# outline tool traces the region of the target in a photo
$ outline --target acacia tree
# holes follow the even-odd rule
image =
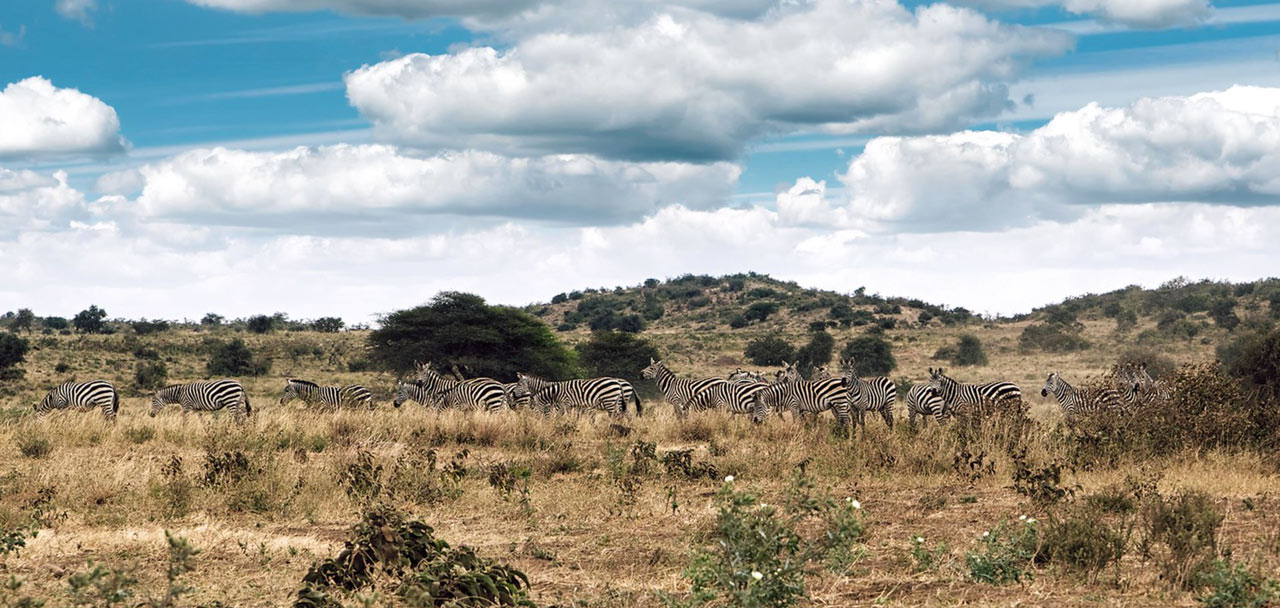
[[[426,305],[391,313],[380,319],[380,328],[370,333],[368,340],[371,359],[385,369],[402,374],[413,371],[415,362],[430,362],[440,369],[450,369],[455,366],[466,376],[482,376],[513,382],[518,371],[553,379],[563,379],[575,376],[576,367],[572,353],[558,341],[547,325],[528,313],[508,307],[487,305],[480,296],[459,292],[441,292]]]
[[[105,319],[107,315],[106,311],[97,307],[96,305],[91,305],[89,308],[80,312],[73,318],[72,323],[79,332],[84,333],[103,333],[106,329]]]

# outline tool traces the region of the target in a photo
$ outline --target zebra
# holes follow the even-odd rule
[[[651,358],[650,364],[641,371],[641,378],[654,380],[663,394],[664,400],[672,405],[677,416],[684,417],[689,403],[702,392],[727,382],[718,378],[708,378],[697,380],[683,379],[676,376],[662,361],[658,361]]]
[[[914,385],[907,391],[906,406],[909,424],[914,427],[916,417],[920,416],[926,421],[928,416],[932,416],[938,424],[942,423],[943,419],[948,413],[943,400],[935,389],[927,383]]]
[[[224,379],[220,380],[171,385],[159,390],[154,394],[149,416],[154,417],[168,404],[176,403],[181,405],[184,420],[190,411],[216,411],[225,408],[230,410],[238,422],[244,422],[253,412],[248,396],[239,381]]]
[[[851,409],[849,401],[849,378],[841,377],[818,381],[808,381],[800,380],[772,384],[754,394],[753,422],[761,422],[768,412],[770,402],[780,404],[779,410],[790,410],[798,415],[802,413],[816,413],[831,409],[842,426],[848,426],[851,421]]]
[[[100,379],[86,382],[66,382],[52,389],[34,408],[35,414],[40,418],[53,409],[61,409],[74,408],[83,410],[100,407],[106,420],[114,422],[119,409],[119,396],[113,385]]]
[[[756,372],[749,371],[738,368],[728,376],[728,381],[747,384],[754,383],[766,383],[763,374]]]
[[[761,382],[754,382],[748,383],[736,381],[732,381],[714,385],[700,393],[690,402],[689,407],[695,411],[701,411],[709,409],[723,409],[734,414],[756,414],[756,404],[755,395],[771,385]],[[752,416],[758,422],[762,421],[764,416]],[[771,402],[765,406],[777,405]]]
[[[1013,383],[999,381],[982,384],[963,384],[945,375],[942,367],[935,370],[929,367],[930,379],[929,385],[936,390],[944,402],[946,408],[953,412],[963,412],[970,406],[981,408],[988,404],[993,404],[1008,400],[1016,400],[1020,403],[1022,398],[1021,390]]]
[[[604,377],[588,379],[578,379],[558,382],[545,380],[523,373],[517,373],[518,382],[528,391],[533,394],[534,403],[547,413],[553,407],[562,412],[570,408],[590,409],[598,409],[606,411],[612,416],[620,416],[624,408],[623,398],[624,388],[617,378]]]
[[[421,366],[416,384],[425,390],[425,397],[431,406],[437,409],[444,407],[457,407],[461,409],[480,409],[491,412],[496,412],[508,406],[505,392],[499,382],[488,378],[474,378],[463,381],[451,380],[435,372],[429,362]]]
[[[528,391],[521,389],[520,385],[517,381],[516,383],[507,383],[501,384],[508,408],[515,410],[532,407],[532,396]]]
[[[321,386],[309,381],[294,379],[289,379],[280,402],[282,406],[295,399],[300,399],[309,404],[317,404],[327,407],[339,407],[343,405],[349,405],[362,406],[372,410],[373,406],[371,391],[360,385],[349,385],[341,387],[331,386]]]
[[[405,401],[415,401],[425,406],[433,406],[436,402],[431,396],[426,388],[416,383],[402,382],[398,382],[393,402],[393,407],[400,408]]]
[[[1043,398],[1053,394],[1067,418],[1073,418],[1078,414],[1092,413],[1102,410],[1117,410],[1122,408],[1124,399],[1120,392],[1111,388],[1105,388],[1095,391],[1081,390],[1076,388],[1063,379],[1059,372],[1050,372],[1040,392]]]
[[[885,377],[876,377],[866,380],[859,378],[854,371],[855,365],[854,359],[841,359],[840,366],[842,374],[850,379],[850,404],[859,423],[865,426],[864,417],[865,412],[875,411],[879,413],[888,427],[892,430],[894,423],[894,415],[893,410],[896,399],[897,388],[893,381]],[[818,367],[814,374],[814,380],[824,380],[832,377],[825,367]]]
[[[789,363],[783,360],[783,369],[775,372],[775,383],[786,383],[803,380],[798,368],[798,362]]]
[[[623,413],[626,413],[626,407],[629,402],[634,402],[635,406],[636,416],[639,417],[643,415],[643,407],[637,391],[629,381],[623,378],[612,378],[621,384],[622,390],[622,403],[621,408]]]
[[[1127,399],[1130,403],[1158,401],[1166,401],[1172,396],[1172,391],[1167,382],[1155,380],[1149,373],[1146,363],[1142,362],[1135,366],[1131,365],[1127,366],[1118,375],[1124,375],[1123,388]]]

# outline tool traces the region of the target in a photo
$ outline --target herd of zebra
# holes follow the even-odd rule
[[[661,361],[651,360],[639,375],[655,382],[665,400],[681,418],[691,412],[719,409],[737,414],[748,414],[758,424],[770,415],[790,412],[798,418],[831,410],[841,425],[865,425],[865,413],[877,412],[892,429],[898,387],[886,377],[858,378],[854,360],[841,360],[837,376],[820,366],[806,380],[795,363],[785,363],[769,382],[762,373],[736,370],[726,378],[682,379]],[[490,411],[529,409],[543,413],[600,410],[614,416],[626,415],[628,405],[634,403],[636,416],[642,415],[642,403],[633,385],[626,379],[613,377],[552,381],[521,373],[515,382],[505,384],[489,378],[451,378],[422,363],[413,382],[397,382],[393,404],[397,408],[409,400],[439,410],[447,408]],[[1103,410],[1121,410],[1150,398],[1168,398],[1168,387],[1152,378],[1144,364],[1118,368],[1115,387],[1077,389],[1055,372],[1049,373],[1040,395],[1055,398],[1068,418]],[[905,406],[912,425],[918,417],[933,417],[940,424],[946,417],[990,404],[1023,399],[1018,385],[1004,381],[966,385],[944,374],[944,370],[929,368],[929,381],[915,384],[907,391]],[[155,392],[149,416],[155,417],[167,404],[180,404],[184,417],[191,411],[230,410],[237,421],[245,421],[253,412],[247,392],[238,381],[225,379],[167,386]],[[34,408],[38,417],[56,409],[101,409],[106,419],[114,421],[120,406],[119,394],[109,382],[98,380],[86,382],[67,382],[51,390]],[[281,406],[295,399],[322,407],[373,407],[373,392],[360,385],[333,387],[295,379],[287,380],[280,401]]]

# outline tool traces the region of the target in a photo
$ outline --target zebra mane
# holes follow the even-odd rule
[[[291,384],[297,384],[313,388],[319,388],[319,385],[313,382],[297,379],[291,379],[287,381]]]

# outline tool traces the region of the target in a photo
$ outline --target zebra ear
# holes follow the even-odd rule
[[[652,365],[656,363],[656,361],[652,356],[650,359],[650,365]]]

